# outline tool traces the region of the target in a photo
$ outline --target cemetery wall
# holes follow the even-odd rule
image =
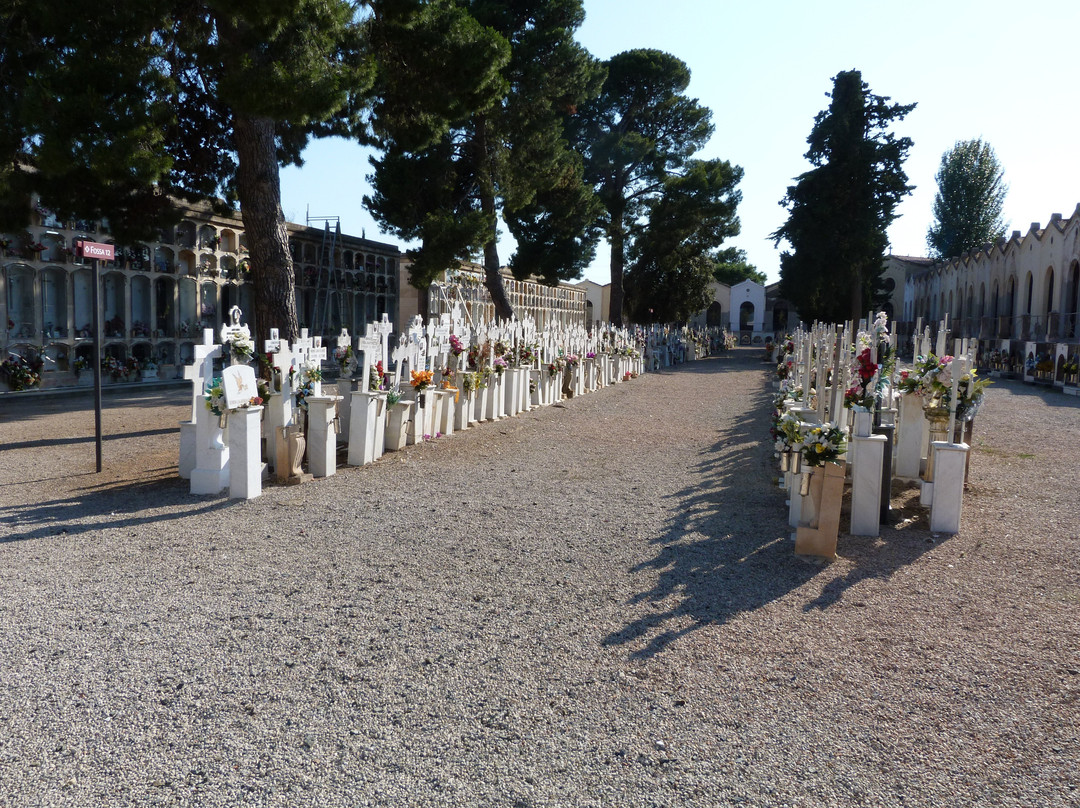
[[[952,335],[987,341],[1050,343],[1078,341],[1077,313],[1080,302],[1080,208],[1080,204],[1067,220],[1055,212],[1046,227],[1033,222],[1025,234],[1016,229],[1011,236],[948,260],[935,263],[908,278],[905,287],[901,329],[909,334],[920,317],[923,323],[935,323],[947,316]]]
[[[251,312],[250,264],[240,214],[218,215],[207,205],[184,205],[180,224],[160,231],[155,241],[117,246],[117,260],[102,264],[103,356],[121,366],[140,368],[131,377],[175,378],[192,359],[193,347],[204,327],[218,330],[232,305]],[[77,239],[114,243],[105,222],[62,221],[40,205],[33,206],[26,230],[0,234],[0,324],[0,355],[43,359],[43,387],[86,383],[92,373],[75,374],[76,368],[92,356],[92,273],[90,263],[74,253]],[[364,324],[387,314],[397,317],[402,254],[395,246],[341,233],[337,230],[287,224],[294,266],[299,325],[318,335],[338,334],[343,327],[362,332]]]

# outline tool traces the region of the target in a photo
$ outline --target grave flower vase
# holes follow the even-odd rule
[[[846,461],[837,463],[831,462],[813,468],[810,481],[809,508],[804,507],[804,516],[796,530],[795,553],[822,556],[830,559],[835,557],[846,468]]]
[[[934,452],[932,447],[934,442],[947,441],[949,414],[948,408],[937,404],[932,405],[924,407],[924,414],[929,424],[929,436],[930,448],[928,454],[926,470],[924,476],[924,481],[931,484],[934,479]]]

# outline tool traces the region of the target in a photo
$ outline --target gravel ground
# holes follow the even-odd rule
[[[1080,481],[1080,400],[1010,382],[995,384],[979,417],[961,534],[933,537],[914,488],[894,487],[898,523],[873,540],[842,535],[832,563],[795,557],[766,433],[772,390],[758,351],[740,350],[387,456],[377,464],[297,487],[272,487],[251,503],[190,496],[175,469],[184,390],[142,391],[109,401],[104,472],[93,474],[92,432],[88,397],[0,400],[0,806],[722,806],[1080,806]]]

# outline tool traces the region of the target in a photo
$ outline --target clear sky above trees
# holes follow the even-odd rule
[[[958,141],[979,137],[992,144],[1007,174],[1010,190],[1004,214],[1010,229],[1027,230],[1032,220],[1047,222],[1052,211],[1069,215],[1080,200],[1080,154],[1068,147],[1080,125],[1080,113],[1063,78],[1072,74],[1075,32],[1080,29],[1080,5],[1055,7],[1052,17],[1002,1],[943,3],[914,0],[899,15],[894,6],[847,0],[830,3],[827,15],[815,4],[789,0],[773,4],[702,3],[697,0],[672,0],[661,9],[647,0],[584,0],[586,17],[578,39],[600,60],[634,47],[665,49],[687,63],[693,73],[688,93],[712,110],[716,132],[700,156],[726,159],[743,168],[740,235],[728,244],[745,249],[748,261],[776,280],[780,253],[767,238],[787,217],[777,202],[795,177],[807,170],[805,138],[837,72],[857,67],[875,92],[919,105],[896,131],[915,142],[905,169],[916,191],[899,205],[900,218],[888,230],[895,254],[924,255],[941,155]],[[308,147],[305,168],[283,171],[283,204],[287,218],[302,222],[308,205],[313,216],[340,215],[345,231],[379,238],[377,227],[361,206],[370,167],[360,146],[327,140]],[[608,256],[602,245],[587,276],[606,283]],[[986,39],[971,37],[973,18],[986,28]],[[1007,37],[1007,47],[988,47],[995,37]],[[499,252],[509,258],[512,243],[504,239]],[[1008,115],[1009,103],[1017,104],[1018,114]]]

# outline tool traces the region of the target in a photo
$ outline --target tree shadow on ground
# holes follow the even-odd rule
[[[42,500],[31,505],[0,507],[0,544],[65,535],[74,535],[111,528],[131,528],[223,509],[239,500],[193,498],[189,491],[189,482],[176,476],[176,467],[149,470],[140,481],[109,481],[83,487],[71,495]],[[146,512],[152,506],[154,513]]]
[[[711,447],[703,451],[697,467],[701,483],[668,496],[669,517],[667,530],[651,542],[658,547],[656,557],[634,568],[631,572],[659,571],[655,585],[631,598],[630,605],[653,604],[653,609],[602,640],[605,646],[639,646],[629,654],[632,659],[650,659],[679,639],[705,626],[724,624],[742,613],[753,611],[783,597],[819,575],[830,577],[817,597],[803,605],[803,610],[826,609],[838,602],[848,589],[869,578],[887,578],[934,547],[926,511],[918,503],[918,490],[898,482],[894,487],[893,525],[884,525],[879,539],[846,535],[846,520],[842,518],[838,553],[855,566],[842,576],[823,560],[797,557],[787,521],[786,494],[775,485],[777,470],[767,435],[772,394],[764,392],[756,398],[750,412],[732,424]]]

